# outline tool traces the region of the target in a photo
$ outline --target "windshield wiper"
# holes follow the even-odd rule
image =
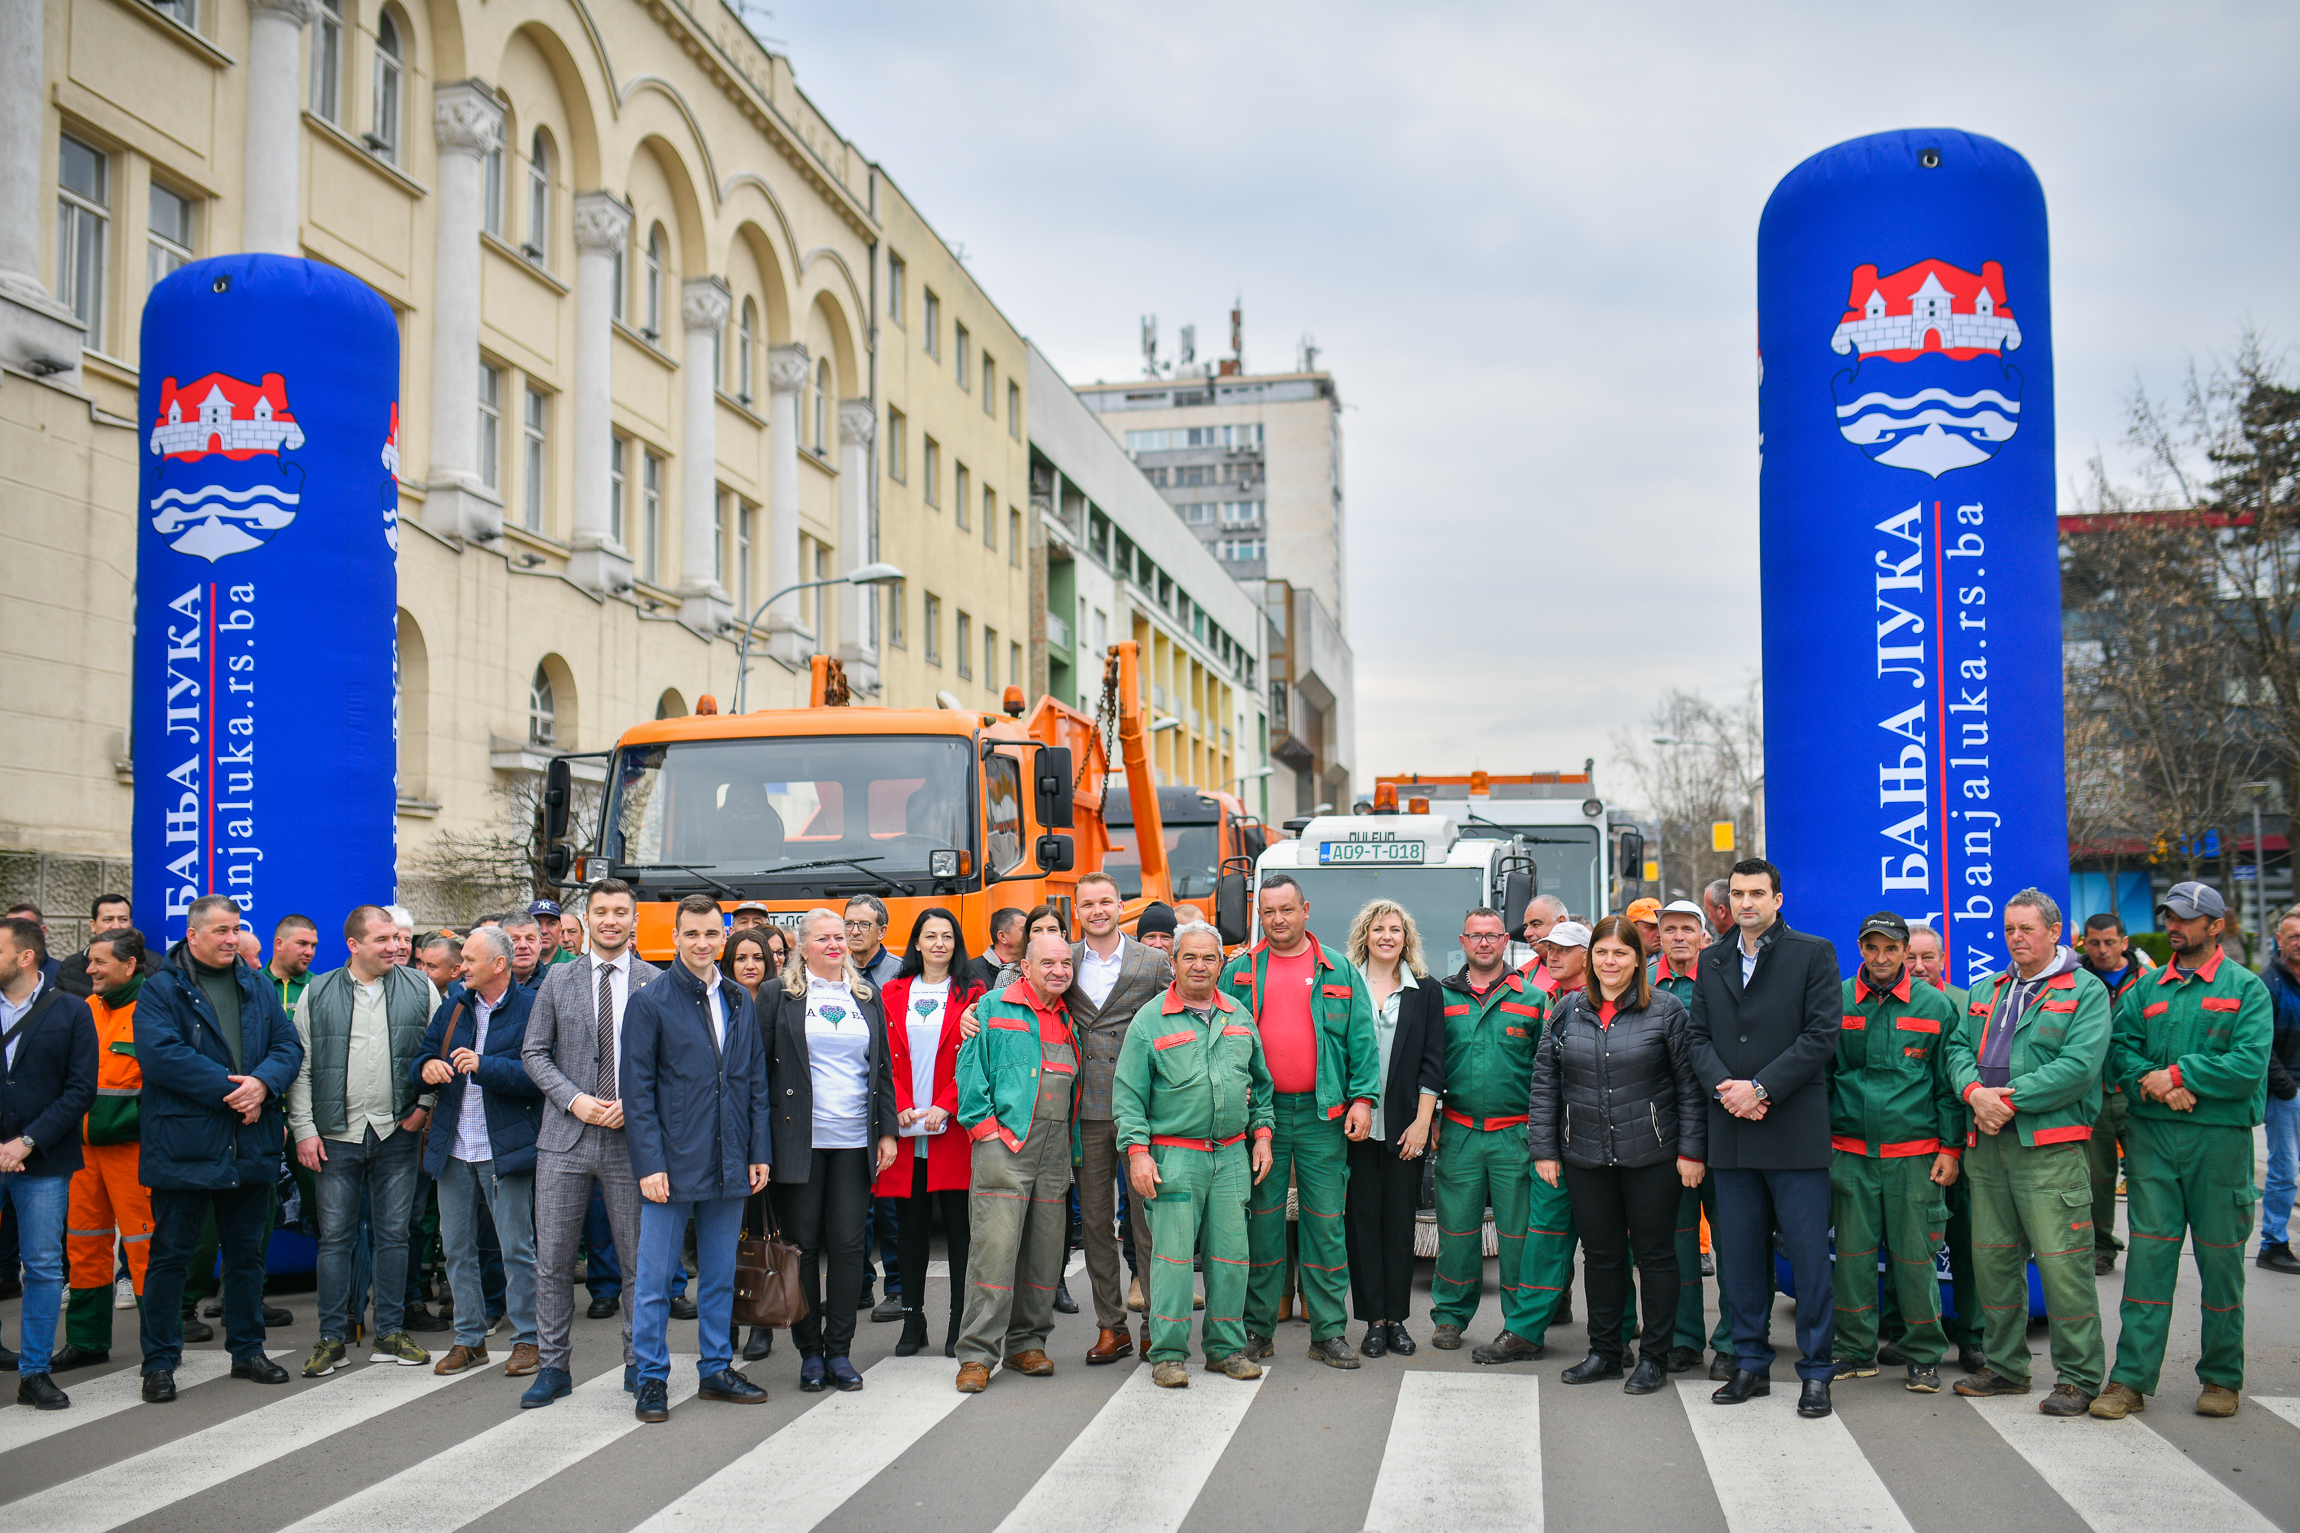
[[[741,893],[696,865],[666,864],[645,865],[646,872],[661,869],[665,870],[690,872],[717,890],[731,898],[742,899]]]
[[[865,864],[885,860],[877,856],[863,858],[829,858],[782,866],[768,871],[773,875],[830,867],[849,867],[878,880],[885,889],[907,897],[915,892],[907,885],[898,883],[882,872]]]

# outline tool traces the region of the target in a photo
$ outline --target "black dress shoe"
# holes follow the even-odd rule
[[[265,1356],[258,1354],[247,1358],[235,1359],[230,1370],[231,1377],[267,1385],[287,1384],[291,1377],[286,1370]]]
[[[1406,1330],[1402,1322],[1388,1322],[1387,1349],[1391,1354],[1399,1356],[1414,1356],[1418,1349],[1416,1344]]]
[[[1309,1359],[1337,1369],[1357,1369],[1360,1365],[1359,1358],[1349,1346],[1345,1338],[1338,1335],[1310,1343],[1307,1352]]]
[[[1667,1369],[1659,1359],[1651,1356],[1643,1356],[1624,1384],[1624,1392],[1633,1395],[1647,1395],[1659,1391],[1667,1382]]]
[[[1770,1377],[1736,1369],[1729,1381],[1711,1395],[1711,1402],[1722,1405],[1737,1405],[1755,1397],[1770,1396]]]
[[[1817,1418],[1829,1416],[1832,1412],[1830,1381],[1820,1379],[1805,1379],[1803,1383],[1796,1410],[1798,1415],[1805,1418]]]
[[[620,1307],[619,1297],[612,1295],[591,1299],[587,1309],[587,1317],[591,1319],[602,1319],[612,1317],[619,1313]]]
[[[177,1390],[172,1371],[161,1369],[144,1374],[141,1387],[142,1399],[147,1403],[170,1403],[177,1399]]]
[[[1561,1378],[1565,1384],[1580,1385],[1605,1380],[1623,1378],[1624,1371],[1619,1359],[1610,1359],[1593,1349],[1582,1362],[1563,1371]]]
[[[756,1361],[764,1359],[771,1355],[773,1344],[773,1330],[765,1327],[751,1327],[741,1355],[745,1361]]]
[[[195,1317],[188,1316],[183,1319],[179,1338],[184,1344],[203,1343],[213,1340],[216,1333],[213,1327]]]
[[[74,1344],[68,1343],[53,1354],[50,1366],[51,1372],[61,1372],[108,1362],[110,1352],[85,1349]]]
[[[702,1381],[697,1392],[702,1399],[740,1404],[762,1404],[768,1401],[768,1392],[750,1381],[742,1373],[728,1368]]]
[[[282,1307],[265,1305],[261,1308],[263,1324],[267,1329],[288,1327],[294,1324],[295,1318],[292,1312]]]
[[[1714,1355],[1709,1371],[1710,1380],[1716,1382],[1729,1382],[1737,1370],[1735,1358],[1723,1352],[1719,1352]]]
[[[1386,1322],[1369,1323],[1359,1346],[1361,1356],[1371,1359],[1384,1357],[1388,1352]]]
[[[1056,1312],[1063,1314],[1075,1314],[1079,1312],[1079,1306],[1068,1290],[1066,1278],[1059,1279],[1053,1306]]]
[[[639,1422],[651,1424],[662,1423],[668,1421],[667,1386],[664,1381],[646,1380],[639,1383],[636,1392],[635,1415]]]
[[[698,1309],[694,1299],[684,1294],[673,1295],[669,1302],[669,1315],[673,1320],[690,1321],[697,1318]]]
[[[222,1303],[220,1299],[209,1302],[203,1307],[202,1313],[206,1319],[219,1319],[223,1317],[223,1308]]]
[[[21,1374],[16,1397],[18,1404],[31,1406],[39,1410],[53,1411],[69,1408],[70,1402],[65,1392],[55,1384],[48,1373]]]
[[[1674,1347],[1669,1350],[1664,1361],[1665,1371],[1669,1373],[1681,1373],[1690,1371],[1700,1365],[1702,1355],[1697,1347]]]

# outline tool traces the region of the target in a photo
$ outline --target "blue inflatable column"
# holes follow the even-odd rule
[[[395,708],[398,335],[390,308],[366,285],[334,268],[301,259],[246,254],[191,263],[165,278],[148,296],[141,333],[143,464],[140,493],[133,715],[135,915],[154,944],[180,939],[189,903],[210,892],[233,896],[266,942],[280,915],[307,913],[327,934],[353,905],[395,899]]]
[[[2048,246],[2043,191],[2026,161],[2001,143],[1960,131],[1914,130],[1868,136],[1827,149],[1785,176],[1767,203],[1759,231],[1760,501],[1769,855],[1783,869],[1790,921],[1835,939],[1850,969],[1857,920],[1880,907],[1931,921],[1945,936],[1955,982],[1967,986],[2003,968],[2002,907],[2006,896],[2033,884],[2066,904],[2067,871]]]

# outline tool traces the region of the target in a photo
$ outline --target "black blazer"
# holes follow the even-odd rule
[[[777,978],[762,985],[759,998],[771,1091],[774,1146],[772,1180],[777,1183],[804,1183],[809,1180],[813,1142],[812,1074],[806,1031],[806,993],[790,996]],[[881,991],[874,985],[868,998],[858,997],[858,1005],[870,1028],[866,1057],[871,1086],[868,1095],[870,1144],[898,1134],[896,1102]]]
[[[37,1145],[20,1174],[35,1176],[69,1175],[83,1166],[81,1125],[96,1097],[98,1048],[93,1019],[86,1002],[44,982],[17,1036],[13,1060],[0,1080],[0,1143],[30,1133]]]
[[[1381,1085],[1383,1113],[1388,1142],[1395,1143],[1419,1113],[1419,1096],[1425,1092],[1444,1097],[1446,1078],[1446,1038],[1439,975],[1418,976],[1415,986],[1399,992],[1397,1029],[1393,1040],[1389,1072]]]
[[[1825,1068],[1835,1052],[1842,1021],[1842,978],[1834,945],[1823,938],[1792,930],[1779,920],[1763,939],[1754,972],[1744,990],[1739,935],[1734,930],[1702,953],[1694,995],[1689,1040],[1694,1075],[1709,1096],[1709,1164],[1717,1170],[1827,1169],[1831,1163],[1829,1099]],[[1732,1115],[1713,1099],[1718,1086],[1727,1079],[1752,1080],[1766,1088],[1771,1104],[1764,1118],[1754,1122]]]

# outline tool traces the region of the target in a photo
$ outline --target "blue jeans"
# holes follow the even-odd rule
[[[454,1298],[454,1337],[456,1344],[478,1349],[485,1343],[488,1319],[482,1280],[478,1224],[482,1205],[491,1214],[502,1245],[505,1280],[506,1313],[513,1327],[515,1343],[535,1344],[537,1337],[535,1317],[533,1171],[498,1175],[493,1161],[470,1163],[450,1157],[442,1167],[438,1182],[442,1245]]]
[[[669,1369],[668,1322],[672,1273],[679,1268],[685,1228],[691,1214],[695,1222],[697,1239],[697,1303],[701,1377],[708,1378],[731,1367],[733,1271],[745,1200],[739,1196],[684,1203],[640,1201],[640,1236],[632,1304],[633,1346],[641,1381],[667,1382]]]
[[[221,1254],[223,1308],[227,1351],[237,1361],[263,1356],[265,1335],[262,1312],[266,1244],[271,1216],[272,1190],[268,1184],[225,1189],[152,1189],[153,1228],[141,1316],[142,1372],[173,1371],[181,1364],[183,1299],[189,1261],[200,1243],[203,1223],[212,1210]]]
[[[2288,1242],[2289,1222],[2295,1201],[2296,1177],[2300,1177],[2300,1098],[2282,1101],[2271,1096],[2266,1100],[2266,1118],[2268,1165],[2262,1209],[2261,1239],[2264,1245]]]
[[[618,1298],[624,1288],[619,1257],[613,1242],[612,1229],[600,1186],[594,1180],[582,1236],[585,1249],[586,1288],[593,1301]]]
[[[1832,1211],[1830,1172],[1826,1168],[1785,1170],[1715,1170],[1720,1225],[1713,1233],[1721,1279],[1732,1300],[1733,1331],[1740,1369],[1765,1377],[1776,1354],[1769,1335],[1772,1304],[1778,1285],[1773,1259],[1774,1232],[1790,1264],[1796,1288],[1795,1331],[1801,1357],[1795,1367],[1800,1378],[1826,1380],[1833,1377],[1834,1302],[1832,1257],[1829,1243]]]
[[[322,1139],[326,1158],[315,1178],[319,1231],[316,1277],[322,1339],[348,1340],[356,1297],[365,1297],[358,1252],[362,1234],[362,1203],[365,1199],[372,1224],[394,1230],[405,1226],[414,1194],[417,1168],[416,1135],[402,1130],[380,1139],[370,1126],[359,1143]],[[377,1338],[402,1330],[407,1244],[388,1240],[374,1256],[372,1274]]]
[[[0,1176],[0,1203],[15,1209],[24,1292],[20,1326],[20,1374],[47,1374],[54,1348],[65,1282],[64,1246],[70,1174],[30,1176],[19,1173]]]

